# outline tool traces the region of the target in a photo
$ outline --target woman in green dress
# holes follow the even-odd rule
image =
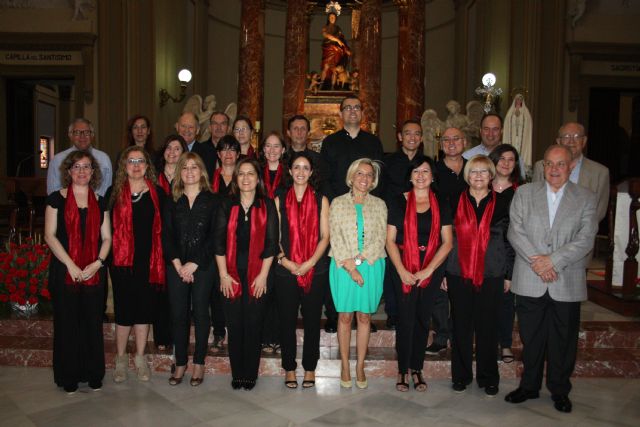
[[[336,309],[339,314],[338,337],[341,360],[341,386],[347,388],[352,387],[349,359],[351,328],[354,312],[356,313],[357,325],[356,347],[357,351],[356,376],[356,386],[362,389],[367,387],[364,364],[369,338],[371,314],[376,312],[382,293],[385,265],[385,244],[387,213],[386,204],[380,199],[368,193],[377,187],[380,171],[380,166],[369,158],[363,158],[353,162],[347,172],[346,183],[351,191],[334,199],[330,208],[330,241],[331,245],[330,286]]]

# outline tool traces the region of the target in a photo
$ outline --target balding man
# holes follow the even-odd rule
[[[600,164],[585,157],[583,151],[587,143],[587,137],[585,131],[584,126],[575,122],[568,122],[559,129],[558,136],[556,140],[557,144],[565,146],[571,151],[574,164],[570,177],[570,181],[583,187],[587,188],[596,193],[597,197],[597,218],[600,222],[606,215],[609,198],[610,183],[609,182],[609,172],[608,168]],[[543,164],[542,160],[535,163],[533,182],[544,180]]]
[[[210,183],[216,166],[217,158],[217,154],[214,148],[209,143],[201,143],[196,140],[200,130],[197,116],[191,112],[184,112],[178,119],[175,125],[175,128],[179,135],[183,137],[187,145],[189,151],[198,154],[201,158],[205,166],[209,181]]]
[[[561,412],[571,412],[572,404],[568,396],[571,389],[570,377],[574,369],[577,351],[580,315],[580,302],[587,299],[586,268],[597,230],[596,203],[595,193],[568,180],[573,168],[572,153],[565,145],[553,145],[545,151],[543,166],[545,179],[519,187],[514,196],[511,205],[508,238],[516,253],[511,290],[517,297],[516,307],[523,349],[522,357],[524,368],[519,387],[505,396],[505,400],[515,404],[539,397],[546,358],[546,385],[551,394],[555,409]]]

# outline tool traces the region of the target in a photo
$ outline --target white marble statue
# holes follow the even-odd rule
[[[513,145],[517,150],[525,166],[527,176],[531,176],[532,168],[532,117],[525,103],[524,96],[519,93],[514,96],[513,101],[504,119],[503,136],[503,143],[507,143]]]
[[[197,116],[198,118],[200,129],[200,133],[198,141],[203,142],[208,140],[211,136],[209,128],[209,121],[212,114],[216,109],[217,102],[215,95],[207,95],[203,101],[201,95],[195,94],[188,99],[183,109],[183,112],[191,112]],[[237,114],[237,105],[234,103],[230,103],[226,108],[224,112],[228,115],[231,123],[234,121]]]

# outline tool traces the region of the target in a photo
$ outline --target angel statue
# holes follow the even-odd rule
[[[211,136],[209,126],[210,117],[215,110],[217,104],[215,95],[210,95],[206,96],[203,103],[201,95],[196,94],[190,97],[187,101],[183,109],[183,112],[191,112],[197,116],[199,122],[200,132],[198,140],[200,142],[204,142],[210,139]],[[224,112],[229,118],[231,123],[234,121],[237,114],[237,105],[234,103],[230,103],[226,108]]]
[[[439,119],[435,110],[432,109],[428,109],[423,112],[421,119],[422,132],[422,138],[425,154],[435,159],[439,151],[439,140],[440,136],[446,127],[445,123]]]
[[[516,148],[525,166],[527,176],[531,176],[532,166],[532,117],[525,103],[523,94],[517,93],[514,98],[511,106],[507,112],[504,122],[503,143],[511,144]]]
[[[439,137],[447,128],[454,127],[459,129],[466,135],[468,147],[476,144],[479,138],[480,123],[484,113],[481,103],[475,100],[471,101],[466,104],[466,115],[460,112],[461,108],[460,103],[454,100],[450,100],[446,105],[447,110],[449,114],[444,121],[439,119],[435,110],[431,109],[424,110],[421,120],[423,131],[423,141],[425,148],[425,153],[431,156],[435,156],[440,148],[438,145]]]

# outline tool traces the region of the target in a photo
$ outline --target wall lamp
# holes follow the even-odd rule
[[[180,82],[180,93],[177,98],[170,95],[166,89],[161,88],[159,93],[160,97],[160,108],[167,104],[170,99],[175,103],[183,101],[186,95],[187,82],[188,84],[192,77],[191,72],[187,69],[181,69],[178,74],[178,78]]]

